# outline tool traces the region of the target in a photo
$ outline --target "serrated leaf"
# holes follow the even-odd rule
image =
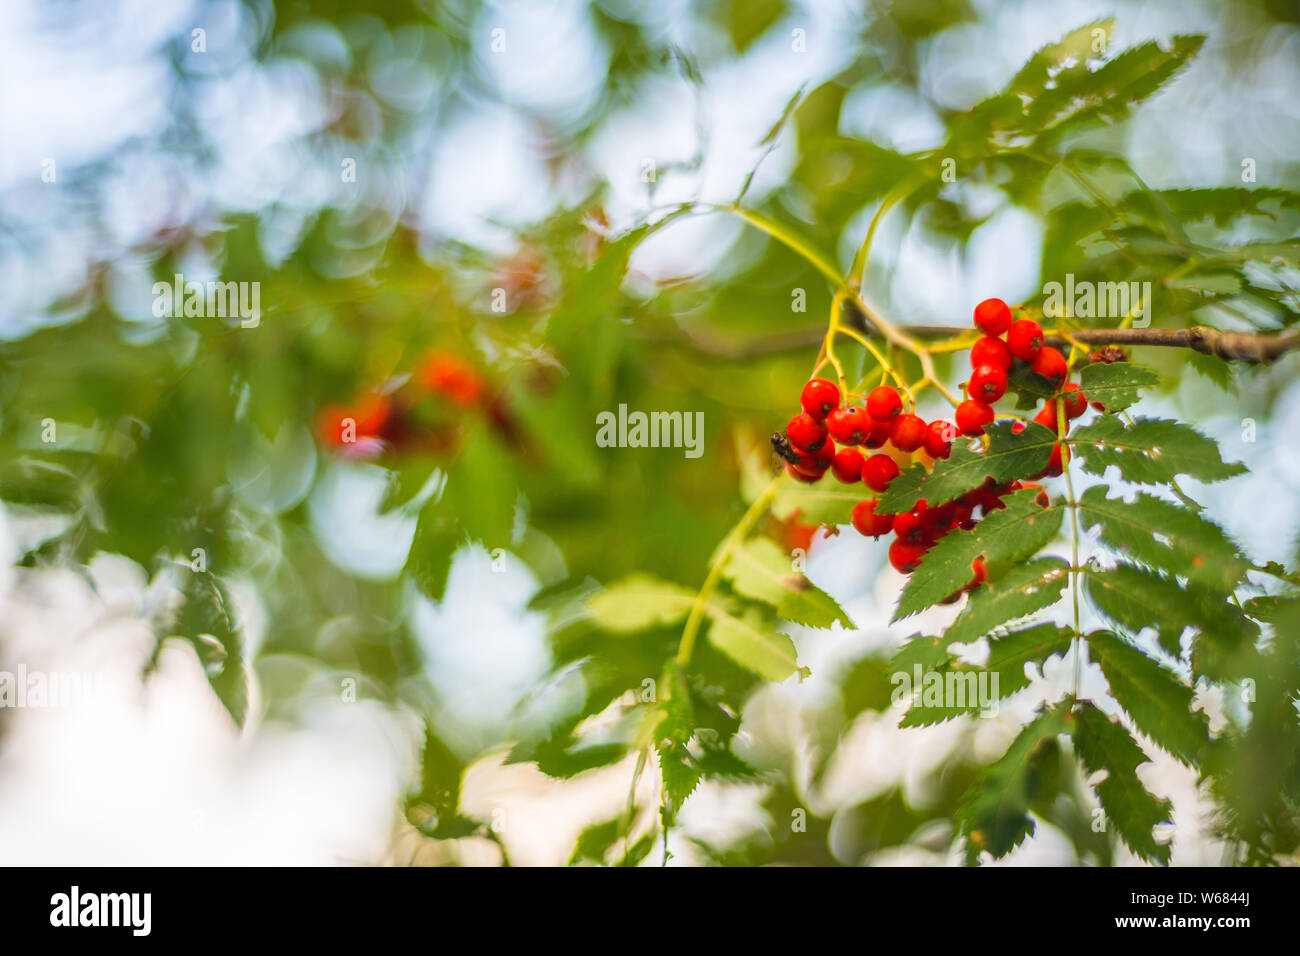
[[[599,864],[604,862],[607,852],[619,838],[622,821],[620,817],[615,817],[609,820],[587,826],[580,834],[569,861],[570,866],[585,860],[593,861]]]
[[[983,554],[988,561],[1016,562],[1036,553],[1054,537],[1060,526],[1064,509],[1059,502],[1043,509],[1036,501],[1037,489],[1026,489],[1009,494],[1004,500],[1006,507],[983,517],[971,531],[954,530],[938,541],[925,556],[904,587],[892,620],[896,621],[932,606],[965,586],[973,578],[972,561]]]
[[[1059,558],[1049,557],[1016,566],[999,580],[986,582],[972,592],[965,607],[945,633],[945,637],[955,643],[968,643],[979,639],[997,627],[1026,616],[1056,603],[1068,581],[1068,563]]]
[[[1094,486],[1086,491],[1079,501],[1080,518],[1085,527],[1097,527],[1103,543],[1118,553],[1150,566],[1224,592],[1230,592],[1244,576],[1249,564],[1217,525],[1183,506],[1139,492],[1130,503],[1121,497],[1107,498],[1105,486]]]
[[[793,569],[789,555],[768,538],[760,537],[748,540],[734,550],[724,569],[724,574],[738,593],[771,604],[782,618],[812,627],[827,628],[837,621],[846,626],[852,625],[834,599],[811,583],[805,575]]]
[[[895,478],[880,499],[878,510],[882,513],[896,514],[908,511],[922,498],[932,507],[942,504],[978,487],[990,477],[1000,484],[1038,474],[1047,466],[1057,436],[1048,429],[1031,421],[1019,435],[1012,433],[1012,422],[993,423],[986,431],[990,441],[987,450],[977,452],[955,443],[949,459],[938,461],[928,477],[920,466],[915,466]]]
[[[1084,366],[1080,373],[1080,388],[1090,402],[1099,402],[1109,413],[1126,409],[1138,400],[1140,390],[1157,384],[1160,378],[1153,370],[1126,362],[1110,363],[1094,363]]]
[[[1243,474],[1247,469],[1240,463],[1224,461],[1216,443],[1188,425],[1170,420],[1137,417],[1130,426],[1115,416],[1102,416],[1094,422],[1077,430],[1067,439],[1074,454],[1082,460],[1084,469],[1092,474],[1102,476],[1109,465],[1115,465],[1124,479],[1137,484],[1170,484],[1181,474],[1206,482],[1215,482]]]
[[[776,629],[776,618],[762,613],[756,606],[749,606],[736,616],[712,605],[709,610],[711,622],[707,634],[709,642],[741,665],[768,680],[779,682],[800,670],[794,645],[790,638]]]
[[[688,745],[695,733],[694,715],[687,684],[679,672],[671,668],[665,675],[663,683],[669,695],[660,706],[664,715],[655,730],[657,752],[665,799],[663,810],[665,825],[670,825],[686,800],[693,792],[701,776],[688,750]]]
[[[586,606],[589,616],[599,626],[607,630],[619,632],[632,632],[654,627],[671,626],[685,619],[696,597],[695,593],[679,585],[638,572],[614,583],[587,599]]]
[[[1025,363],[1017,363],[1007,377],[1007,392],[1016,396],[1017,401],[1015,406],[1017,410],[1027,410],[1036,408],[1044,401],[1053,397],[1057,390],[1052,382],[1033,371],[1031,366]]]
[[[1130,717],[1139,731],[1159,746],[1189,766],[1196,766],[1209,738],[1204,716],[1191,710],[1193,692],[1172,673],[1134,647],[1107,631],[1096,631],[1086,636],[1090,652],[1108,681],[1110,693]]]
[[[1169,800],[1155,797],[1143,786],[1136,773],[1137,768],[1148,761],[1147,756],[1125,728],[1117,721],[1110,719],[1090,702],[1082,702],[1074,712],[1075,724],[1073,740],[1083,764],[1090,775],[1106,770],[1107,776],[1096,787],[1097,794],[1108,819],[1129,848],[1148,861],[1169,864],[1171,855],[1171,846],[1156,841],[1152,831],[1156,824],[1171,822],[1172,806]]]
[[[1004,755],[979,773],[956,811],[955,820],[966,839],[968,864],[977,863],[980,852],[987,850],[996,858],[1008,853],[1035,831],[1035,824],[1029,813],[1031,806],[1048,783],[1041,776],[1053,755],[1059,753],[1058,735],[1067,729],[1062,715],[1056,708],[1042,712],[1021,730]]]
[[[920,697],[907,712],[900,723],[901,727],[933,725],[963,714],[973,714],[1019,691],[1030,684],[1023,668],[1030,663],[1041,664],[1047,657],[1068,652],[1073,635],[1070,630],[1048,622],[1016,630],[990,641],[988,661],[982,666],[973,666],[949,659],[931,672],[943,679],[944,697],[938,700],[929,698],[925,684],[931,678],[923,675]],[[959,681],[966,681],[963,689]],[[949,679],[954,685],[949,690]]]
[[[1085,591],[1094,605],[1111,622],[1135,635],[1147,626],[1155,629],[1162,647],[1173,657],[1181,658],[1180,637],[1188,627],[1196,634],[1209,634],[1220,648],[1234,647],[1253,642],[1259,631],[1235,605],[1218,593],[1204,589],[1190,582],[1185,586],[1158,573],[1128,564],[1121,564],[1110,570],[1088,569],[1085,579]]]

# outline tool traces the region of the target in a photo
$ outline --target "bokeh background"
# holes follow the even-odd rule
[[[732,216],[685,215],[635,246],[624,277],[587,268],[623,236],[679,202],[743,203],[795,223],[846,268],[894,171],[888,157],[939,147],[952,117],[1000,89],[1034,51],[1074,27],[1111,16],[1118,46],[1194,32],[1208,37],[1192,66],[1129,121],[1099,134],[1155,188],[1238,185],[1248,156],[1263,183],[1293,187],[1300,169],[1300,9],[1290,2],[662,2],[94,2],[10,0],[0,35],[0,430],[0,668],[100,674],[102,691],[76,708],[0,710],[0,859],[7,863],[260,863],[566,863],[583,828],[655,799],[633,753],[562,780],[506,756],[591,700],[602,645],[571,633],[539,597],[642,569],[698,584],[710,552],[742,510],[736,449],[783,422],[812,361],[830,294],[805,264]],[[808,574],[842,603],[856,627],[791,634],[812,677],[746,690],[738,750],[770,780],[702,784],[671,837],[672,862],[955,863],[947,807],[975,764],[998,754],[1036,703],[1060,694],[1072,662],[1055,659],[999,718],[904,732],[870,689],[880,653],[933,620],[887,625],[900,580],[875,541],[823,534],[813,543]],[[874,244],[866,291],[890,316],[909,324],[961,325],[985,295],[1018,302],[1041,294],[1047,218],[990,185],[973,184],[929,207],[886,217]],[[1300,396],[1294,359],[1245,373],[1153,355],[1168,384],[1148,407],[1196,422],[1252,474],[1195,494],[1258,560],[1293,560],[1300,517]],[[460,436],[455,468],[429,448],[358,461],[319,440],[318,410],[378,387],[400,388],[431,348],[464,356],[509,397],[510,423]],[[704,411],[706,454],[596,448],[590,407]],[[155,316],[152,284],[172,276],[261,282],[261,326]],[[1175,801],[1175,864],[1216,864],[1225,858],[1193,772],[1160,755],[1141,772],[1150,789]],[[430,736],[448,773],[465,772],[458,813],[492,828],[436,840],[411,823],[428,790]],[[1009,863],[1134,862],[1062,821],[1046,821]],[[589,347],[580,360],[555,348],[541,330],[562,312]],[[1196,318],[1232,328],[1277,325],[1276,316],[1227,308]],[[654,656],[620,647],[617,680],[658,674]],[[221,580],[216,593],[195,592],[187,566],[199,546]],[[612,707],[586,726],[595,740],[619,740],[627,719]],[[1226,228],[1294,235],[1294,210]],[[809,833],[783,835],[797,806],[812,808]],[[47,455],[38,436],[44,419],[58,422],[59,449]],[[774,139],[766,136],[801,90],[800,108]],[[1187,318],[1158,299],[1155,326]],[[793,288],[807,288],[807,313],[790,312]],[[462,524],[430,516],[441,500]]]

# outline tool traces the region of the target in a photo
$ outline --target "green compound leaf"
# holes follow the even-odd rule
[[[1132,719],[1137,728],[1159,746],[1189,766],[1197,766],[1208,740],[1208,731],[1204,716],[1191,710],[1193,692],[1173,674],[1137,649],[1107,631],[1097,631],[1086,636],[1090,651],[1107,679],[1111,694]]]
[[[984,636],[995,628],[1055,604],[1059,599],[1068,579],[1068,563],[1058,558],[1050,557],[1015,566],[999,580],[987,582],[973,591],[965,607],[944,635],[952,643],[968,643]]]
[[[1145,367],[1123,362],[1109,363],[1095,363],[1084,366],[1080,373],[1081,382],[1080,387],[1090,402],[1098,402],[1109,412],[1122,411],[1138,401],[1140,389],[1156,385],[1160,379],[1155,372]]]
[[[819,628],[828,628],[837,621],[848,628],[852,624],[834,599],[811,583],[806,576],[792,569],[791,557],[769,538],[759,537],[748,540],[734,550],[724,569],[724,574],[738,593],[772,605],[780,617],[804,625]]]
[[[1080,501],[1080,518],[1085,527],[1098,527],[1102,542],[1116,552],[1139,562],[1225,593],[1230,592],[1242,579],[1249,564],[1218,526],[1188,509],[1148,494],[1138,493],[1132,502],[1125,502],[1121,497],[1107,498],[1105,486],[1094,486],[1085,492]]]
[[[880,499],[878,510],[882,513],[895,514],[908,511],[922,498],[931,506],[942,504],[978,487],[990,476],[999,484],[1039,474],[1045,469],[1058,436],[1042,425],[1030,422],[1020,434],[1012,434],[1012,422],[996,422],[987,428],[989,447],[984,451],[975,451],[955,443],[949,459],[939,461],[927,478],[923,467],[914,466],[894,479]]]
[[[1068,729],[1063,715],[1057,708],[1042,712],[1021,731],[1001,758],[981,771],[964,796],[954,817],[966,842],[967,863],[976,864],[981,852],[987,850],[996,858],[1008,853],[1035,831],[1035,824],[1029,813],[1031,805],[1053,785],[1050,777],[1059,749],[1058,736]]]
[[[1115,465],[1125,480],[1140,484],[1170,484],[1180,475],[1187,475],[1205,482],[1215,482],[1242,474],[1247,470],[1241,463],[1223,461],[1218,445],[1190,426],[1171,420],[1137,418],[1130,427],[1114,416],[1103,416],[1091,424],[1077,430],[1067,440],[1073,452],[1082,460],[1085,471],[1095,475],[1104,475],[1107,466]]]
[[[1195,634],[1208,635],[1218,650],[1251,645],[1259,633],[1259,628],[1223,595],[1189,582],[1182,584],[1148,569],[1122,563],[1110,570],[1089,569],[1085,577],[1085,592],[1100,612],[1115,625],[1136,636],[1145,627],[1154,628],[1163,649],[1175,658],[1181,658],[1180,637],[1190,627]]]
[[[687,684],[679,672],[671,667],[663,679],[669,695],[661,706],[663,716],[655,729],[656,748],[664,789],[664,802],[663,811],[665,824],[669,825],[699,782],[701,773],[688,751],[688,745],[695,734],[694,714]]]
[[[1070,630],[1051,623],[1043,623],[1012,632],[990,642],[988,661],[981,667],[971,666],[949,659],[939,666],[921,670],[920,696],[900,722],[901,727],[933,725],[963,714],[973,714],[1027,687],[1030,681],[1025,675],[1025,665],[1031,662],[1040,666],[1047,657],[1068,652],[1073,635]],[[915,669],[908,675],[915,685],[918,678]],[[942,696],[938,696],[940,686],[944,689]]]
[[[1148,761],[1147,756],[1122,724],[1109,718],[1091,703],[1082,702],[1074,713],[1076,725],[1072,740],[1089,775],[1104,771],[1108,774],[1095,788],[1107,819],[1113,823],[1120,837],[1131,850],[1148,861],[1169,864],[1171,847],[1156,841],[1152,830],[1157,824],[1171,822],[1172,805],[1167,799],[1157,798],[1143,786],[1136,773],[1137,768]]]
[[[644,574],[634,574],[612,584],[587,599],[586,606],[588,614],[597,625],[606,630],[618,632],[633,632],[661,626],[671,626],[684,620],[696,597],[695,593],[679,585]]]
[[[1025,489],[1008,495],[1004,500],[1006,508],[998,510],[980,520],[971,531],[952,531],[933,546],[909,579],[901,594],[893,619],[896,621],[936,604],[966,585],[972,578],[972,561],[983,554],[987,561],[1017,562],[1036,553],[1054,537],[1061,524],[1064,508],[1059,502],[1044,509],[1036,501],[1037,489]]]

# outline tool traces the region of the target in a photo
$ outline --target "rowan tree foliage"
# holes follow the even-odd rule
[[[912,154],[842,133],[837,117],[870,62],[795,95],[757,148],[798,145],[785,182],[752,201],[750,180],[731,202],[656,203],[629,229],[607,226],[604,185],[520,233],[513,257],[426,239],[411,218],[321,209],[288,257],[267,257],[257,215],[231,216],[221,229],[222,279],[261,281],[264,315],[256,329],[204,317],[168,316],[160,334],[141,338],[98,296],[85,314],[4,344],[2,499],[64,516],[64,526],[23,555],[28,565],[82,564],[100,550],[126,555],[182,590],[184,606],[158,618],[158,635],[192,640],[233,720],[248,720],[249,674],[258,673],[272,715],[294,696],[263,663],[292,656],[319,673],[361,674],[363,690],[426,718],[420,778],[412,781],[405,819],[431,841],[494,836],[491,822],[463,812],[459,785],[477,754],[439,732],[437,701],[404,614],[413,593],[441,600],[454,555],[469,545],[517,555],[543,585],[529,606],[546,617],[554,673],[534,694],[579,687],[541,721],[522,719],[495,747],[557,779],[624,762],[657,793],[581,834],[572,861],[634,865],[656,857],[702,780],[758,785],[774,825],[760,838],[696,849],[720,863],[846,862],[829,848],[831,823],[849,828],[854,856],[906,844],[933,820],[970,864],[1005,856],[1046,820],[1069,837],[1080,860],[1111,863],[1120,843],[1146,862],[1169,863],[1171,804],[1144,785],[1142,766],[1160,751],[1194,770],[1213,802],[1234,863],[1272,863],[1300,851],[1300,571],[1246,554],[1194,497],[1196,487],[1237,480],[1246,469],[1197,426],[1148,409],[1186,374],[1206,375],[1229,392],[1293,345],[1300,195],[1279,181],[1179,190],[1150,188],[1128,162],[1117,134],[1197,56],[1203,36],[1164,36],[1117,49],[1111,20],[1081,25],[1035,53],[998,93],[944,120],[942,145]],[[887,383],[951,420],[979,333],[966,314],[903,324],[875,304],[882,222],[898,216],[960,250],[996,207],[1027,209],[1043,223],[1042,280],[1155,289],[1157,320],[1142,328],[1138,297],[1122,317],[1045,309],[1047,293],[1013,304],[1016,317],[1038,320],[1093,408],[1069,426],[1057,385],[1018,362],[985,434],[956,438],[947,457],[916,456],[884,490],[792,478],[769,440],[797,410],[802,384],[820,374],[856,396]],[[798,767],[742,727],[747,702],[765,685],[808,676],[796,646],[855,623],[805,572],[804,555],[854,533],[849,516],[864,499],[888,515],[955,501],[988,482],[1006,487],[1000,505],[938,539],[897,591],[892,620],[916,629],[894,652],[862,654],[837,674],[838,701],[809,717]],[[1042,704],[995,759],[953,758],[920,806],[896,788],[853,807],[827,809],[814,799],[855,719],[890,712],[897,673],[996,677],[999,697],[1011,702],[1055,656],[1071,662],[1074,686]],[[376,512],[416,520],[409,556],[398,574],[371,578],[338,567],[313,534],[308,498],[331,462],[353,459],[385,470],[388,491]],[[744,228],[733,265],[677,283],[649,283],[628,268],[639,244],[698,216],[729,218]],[[596,421],[618,407],[703,414],[703,455],[598,447]],[[640,37],[610,79],[667,69],[686,87],[703,82],[690,52]],[[976,706],[920,698],[898,712],[902,728],[978,719]],[[250,648],[230,588],[251,580],[266,614],[265,641]],[[900,51],[955,21],[911,22],[899,12],[886,23]],[[767,26],[729,4],[731,39],[740,49]],[[1081,694],[1080,675],[1096,666],[1106,694]],[[165,281],[177,263],[163,248],[151,267]],[[596,25],[611,38],[629,27],[600,14]],[[1058,409],[1053,428],[1029,419],[1047,406]],[[40,441],[44,421],[59,423],[58,441]],[[1220,700],[1223,718],[1212,727],[1205,700]],[[1055,448],[1062,472],[1019,490],[1048,471]],[[942,627],[932,609],[959,597]],[[393,137],[409,116],[384,116]],[[864,221],[847,256],[841,238]],[[986,578],[966,594],[977,560]]]

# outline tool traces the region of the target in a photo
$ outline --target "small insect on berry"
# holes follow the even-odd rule
[[[923,446],[927,433],[927,427],[924,421],[916,415],[904,414],[896,417],[891,424],[890,433],[890,440],[895,447],[902,451],[911,452]]]
[[[971,364],[973,369],[985,365],[990,365],[1000,368],[1004,371],[1010,371],[1013,363],[1013,357],[1005,342],[1001,338],[990,336],[984,336],[973,344],[970,351]]]
[[[1081,416],[1087,410],[1088,404],[1087,398],[1076,383],[1067,383],[1064,387],[1062,396],[1067,419],[1072,420]]]
[[[837,385],[827,379],[811,379],[803,388],[800,397],[801,405],[804,411],[815,419],[823,419],[840,404],[840,391]]]
[[[971,399],[967,399],[958,405],[955,414],[956,425],[963,435],[972,436],[983,435],[985,427],[994,421],[995,415],[993,408],[987,404]]]
[[[1004,301],[998,298],[989,298],[980,302],[974,309],[974,323],[989,336],[999,336],[1006,332],[1012,324],[1012,317],[1010,308]]]
[[[852,406],[833,409],[826,418],[826,425],[830,435],[837,443],[844,445],[860,445],[870,437],[874,423],[867,413],[866,409],[860,406]]]
[[[869,415],[873,420],[880,422],[888,422],[901,413],[903,405],[902,400],[898,393],[894,388],[887,386],[880,386],[872,390],[868,396],[866,408]]]
[[[1022,319],[1015,322],[1011,325],[1007,333],[1007,345],[1013,356],[1024,361],[1031,362],[1043,346],[1043,330],[1039,324],[1031,320]]]
[[[927,454],[936,459],[947,459],[951,452],[951,443],[959,433],[957,428],[951,423],[941,420],[933,420],[928,427],[924,447]]]
[[[882,453],[870,456],[865,461],[861,470],[861,476],[864,483],[875,491],[882,493],[886,491],[889,484],[900,472],[898,464],[888,455]]]
[[[789,421],[786,431],[787,437],[799,449],[809,452],[818,450],[825,443],[828,433],[825,423],[805,412],[796,416]]]
[[[1007,386],[1007,374],[1002,368],[991,365],[983,365],[975,369],[969,381],[969,387],[970,397],[986,404],[993,404],[1005,394]]]
[[[876,509],[878,502],[874,500],[866,500],[856,504],[852,510],[851,521],[855,529],[865,536],[878,537],[891,531],[895,516],[888,514],[877,514]]]
[[[851,446],[838,450],[832,460],[831,470],[835,478],[842,483],[851,484],[858,482],[861,478],[861,472],[865,459],[861,452]]]
[[[1044,346],[1037,352],[1032,361],[1032,368],[1034,372],[1058,384],[1064,380],[1068,373],[1068,365],[1063,354],[1054,347]]]

